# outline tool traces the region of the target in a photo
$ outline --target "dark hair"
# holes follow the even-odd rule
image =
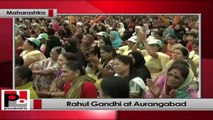
[[[180,50],[185,58],[187,59],[189,55],[189,52],[187,48],[185,47],[178,47],[174,49],[176,50]]]
[[[131,55],[130,54],[134,57],[135,61],[134,66],[136,68],[138,68],[145,65],[146,62],[142,54],[138,51],[135,51],[131,52],[127,55]]]
[[[85,36],[89,39],[90,43],[93,43],[95,39],[94,39],[93,35],[89,34],[85,34]]]
[[[24,62],[23,58],[21,56],[17,55],[15,55],[15,66],[23,66]]]
[[[24,40],[27,40],[25,39],[31,37],[26,33],[20,33],[20,37]]]
[[[115,59],[117,59],[126,65],[130,65],[129,71],[130,69],[130,74],[133,74],[134,72],[134,67],[132,59],[130,57],[122,55],[117,56]]]
[[[153,34],[156,35],[156,34],[159,35],[161,37],[163,37],[163,32],[161,31],[157,31]]]
[[[47,29],[47,34],[50,35],[54,35],[55,34],[55,30],[53,28],[49,27]]]
[[[186,65],[189,63],[184,62],[186,63],[182,62],[178,61],[179,62],[173,63],[173,65],[168,69],[168,73],[169,72],[174,69],[176,69],[180,70],[181,74],[181,75],[184,79],[184,81],[187,77],[189,73],[189,67],[188,66],[190,65]]]
[[[73,60],[77,60],[76,56],[74,56],[76,55],[70,52],[62,52],[61,55],[66,58],[67,61]]]
[[[112,53],[112,57],[115,57],[117,55],[115,50],[112,46],[108,45],[106,45],[100,48],[106,52],[110,53],[111,52]]]
[[[61,40],[65,35],[65,31],[61,29],[58,31],[58,34],[60,37]]]
[[[67,42],[69,42],[64,44],[64,49],[68,52],[76,53],[78,51],[77,44],[77,40],[76,40],[73,38],[69,38],[68,37]]]
[[[39,49],[39,45],[38,47],[36,44],[29,40],[27,40],[29,44],[29,45],[33,46],[34,49]]]
[[[193,39],[192,44],[199,46],[199,40],[194,40]]]
[[[82,64],[80,62],[76,61],[70,61],[64,65],[70,70],[74,70],[73,71],[79,70],[80,71],[80,75],[85,75],[85,70],[83,68]]]
[[[64,28],[65,30],[64,38],[65,37],[67,38],[72,37],[72,33],[70,28],[66,27]]]
[[[54,47],[53,50],[54,48],[57,54],[61,54],[61,53],[63,49],[62,47]]]
[[[197,38],[198,36],[196,33],[192,32],[188,33],[187,34],[188,37],[189,35],[193,37],[193,38]]]
[[[180,65],[181,67],[181,65],[185,66],[190,67],[189,63],[185,61],[181,60],[180,61],[176,61],[171,65],[173,66],[174,65],[178,65],[176,66]]]
[[[112,98],[129,98],[129,91],[130,93],[129,83],[128,81],[124,79],[119,77],[112,76],[110,77],[104,78],[101,83],[100,85],[104,95],[110,96]]]
[[[105,38],[105,37],[101,39],[104,41],[105,45],[109,45],[112,46],[112,44],[109,38]]]
[[[15,69],[15,74],[19,76],[21,79],[26,80],[25,82],[24,80],[25,83],[29,81],[32,81],[32,72],[28,67],[22,66],[20,66]]]
[[[176,37],[177,39],[176,35],[170,35],[167,37],[171,37],[173,39],[177,40]]]
[[[57,46],[61,46],[61,43],[59,38],[53,35],[51,36],[49,36],[49,40],[47,40],[46,47],[45,55],[46,57],[50,57],[50,54],[49,54],[52,49],[53,48]]]

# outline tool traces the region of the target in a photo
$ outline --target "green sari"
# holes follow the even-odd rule
[[[85,81],[89,81],[93,83],[94,83],[97,81],[88,76],[84,75],[85,76],[82,76],[77,79],[75,83],[73,83],[71,87],[66,96],[66,98],[80,98],[81,96],[82,87]]]

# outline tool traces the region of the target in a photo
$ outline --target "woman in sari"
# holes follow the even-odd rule
[[[197,98],[197,94],[196,90],[193,89],[189,86],[193,83],[194,75],[194,74],[187,63],[184,61],[180,61],[178,62],[174,62],[165,75],[163,75],[156,80],[156,82],[153,82],[151,79],[147,80],[148,88],[149,86],[149,91],[146,96],[148,98]]]
[[[99,60],[98,57],[93,55],[93,56],[91,55],[88,59],[90,62],[87,67],[86,72],[88,74],[92,74],[97,75],[98,78],[102,78],[110,76],[113,76],[114,72],[113,67],[113,59],[116,55],[116,53],[113,47],[108,45],[101,47],[100,51],[101,53],[101,57]],[[90,72],[92,71],[95,71],[95,73]]]
[[[63,65],[62,69],[63,73],[62,74],[63,78],[66,82],[65,86],[64,87],[65,94],[66,98],[97,98],[97,90],[94,84],[94,81],[91,81],[90,77],[84,76],[85,72],[83,69],[83,67],[79,62],[75,61],[71,61],[64,65]]]
[[[36,62],[30,65],[29,68],[34,72],[32,73],[37,73],[33,75],[33,82],[37,89],[38,90],[49,90],[50,88],[50,86],[55,76],[54,74],[48,74],[50,75],[44,74],[43,75],[41,74],[45,72],[43,71],[50,69],[52,67],[57,67],[58,65],[57,60],[58,62],[58,58],[62,50],[62,47],[55,47],[51,50],[50,55],[50,57],[48,59]]]
[[[123,78],[129,82],[130,92],[130,97],[135,98],[140,98],[144,97],[146,90],[147,92],[147,87],[142,79],[142,77],[141,79],[139,75],[135,70],[133,64],[133,62],[131,58],[127,56],[117,56],[114,60],[114,70],[116,74],[113,76],[118,76],[122,78]]]
[[[24,66],[28,66],[27,67],[32,63],[42,60],[46,59],[46,58],[43,54],[43,53],[38,50],[40,46],[40,41],[35,38],[34,38],[30,37],[32,38],[27,38],[27,41],[26,39],[23,45],[23,49],[24,51],[20,54],[21,58],[22,56],[24,60]]]
[[[187,61],[185,62],[189,63],[189,65],[192,70],[194,74],[196,74],[196,70],[194,62],[190,59],[188,58],[189,56],[189,52],[187,48],[185,47],[179,47],[175,48],[171,56],[172,59],[168,62],[166,63],[165,70],[163,71],[167,71],[170,66],[176,61]]]
[[[59,66],[48,68],[50,69],[45,70],[44,69],[42,73],[47,75],[54,74],[55,74],[56,77],[52,82],[50,86],[50,89],[48,91],[44,90],[45,91],[39,91],[37,94],[41,97],[64,97],[64,86],[65,82],[62,76],[62,66],[70,61],[75,60],[76,60],[76,56],[73,54],[69,52],[63,52],[59,55],[57,63],[58,65]],[[54,93],[54,94],[51,93],[55,92]],[[41,72],[40,70],[39,72]]]

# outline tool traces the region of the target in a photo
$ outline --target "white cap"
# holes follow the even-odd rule
[[[161,40],[157,39],[152,39],[148,41],[148,43],[149,45],[154,44],[156,44],[160,46],[161,48],[162,44]]]
[[[105,32],[101,31],[97,33],[96,34],[96,35],[103,36],[104,36]]]
[[[81,22],[77,22],[76,25],[81,26],[83,26],[83,23]]]
[[[126,41],[129,41],[135,43],[137,42],[137,38],[139,38],[137,36],[133,36],[131,37]]]

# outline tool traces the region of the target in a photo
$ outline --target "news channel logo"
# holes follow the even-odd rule
[[[30,91],[28,90],[2,90],[1,93],[2,97],[1,102],[1,110],[30,110]]]

